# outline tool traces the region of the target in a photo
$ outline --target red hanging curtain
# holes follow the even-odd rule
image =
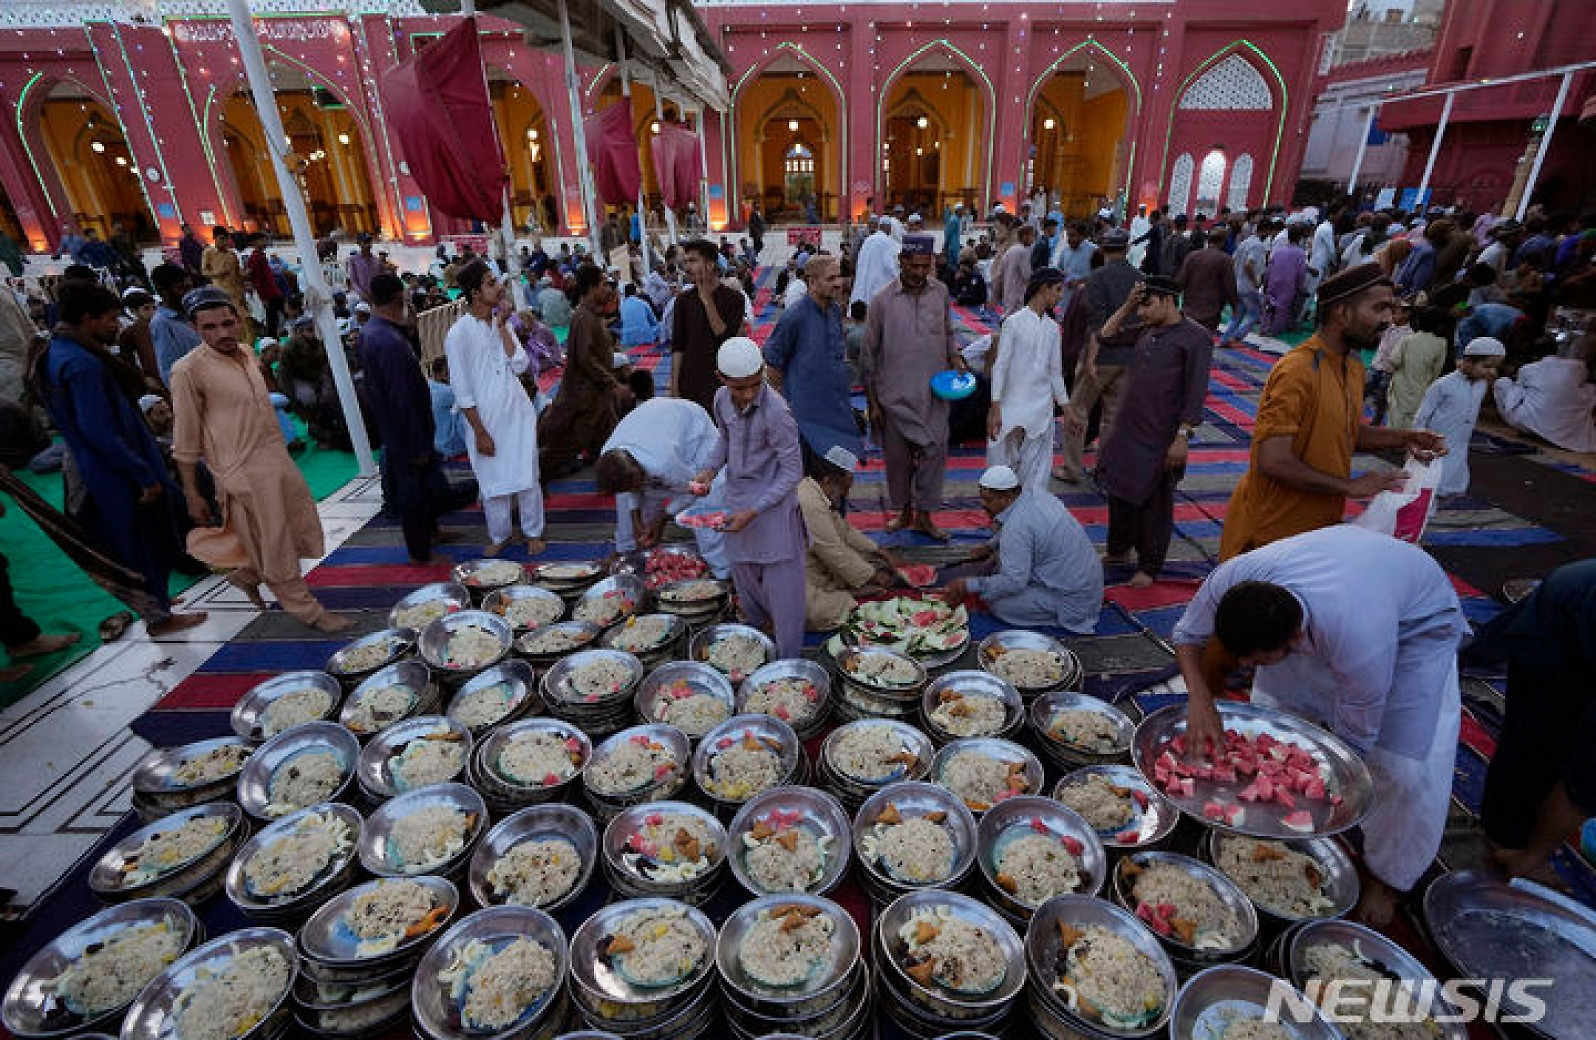
[[[688,202],[696,199],[699,182],[702,176],[701,158],[695,133],[678,124],[661,122],[660,131],[653,139],[653,163],[665,204],[673,210],[683,210]]]
[[[502,217],[508,173],[490,102],[475,18],[468,18],[383,77],[388,123],[393,127],[411,174],[434,207],[450,216],[493,223]]]
[[[641,186],[642,176],[632,122],[631,98],[624,98],[585,119],[584,124],[589,160],[593,167],[596,191],[602,205],[636,204]]]

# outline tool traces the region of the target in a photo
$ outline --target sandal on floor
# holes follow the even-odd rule
[[[122,611],[108,617],[101,622],[98,629],[102,641],[108,643],[118,640],[126,631],[135,619],[133,613]]]

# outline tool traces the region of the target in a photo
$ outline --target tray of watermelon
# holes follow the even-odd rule
[[[938,599],[913,596],[901,596],[859,604],[844,621],[837,634],[826,644],[834,659],[847,645],[887,647],[913,656],[926,668],[940,667],[960,658],[970,640],[967,610],[962,606],[951,608]]]
[[[1186,705],[1172,705],[1150,714],[1137,728],[1132,745],[1133,761],[1148,781],[1185,813],[1213,827],[1253,837],[1286,838],[1333,835],[1357,825],[1373,807],[1374,793],[1370,771],[1356,752],[1340,738],[1289,713],[1244,703],[1220,702],[1218,708],[1225,731],[1225,746],[1215,754],[1186,746]]]
[[[684,528],[692,528],[720,530],[729,522],[732,513],[724,507],[711,506],[707,503],[699,503],[677,513],[674,519],[677,524]]]

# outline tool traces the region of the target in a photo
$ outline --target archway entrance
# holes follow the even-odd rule
[[[939,220],[942,213],[958,201],[977,212],[981,205],[983,181],[989,166],[992,135],[985,90],[950,52],[933,49],[922,56],[889,87],[881,112],[880,135],[885,199],[888,206],[903,205],[908,212],[920,212],[930,223]]]
[[[840,164],[840,117],[837,96],[809,64],[793,53],[783,53],[738,92],[738,169],[744,203],[758,203],[768,222],[830,222],[836,220],[842,183]]]
[[[4,185],[0,185],[0,229],[20,246],[25,252],[29,247],[19,217]]]
[[[1120,76],[1094,49],[1086,48],[1071,54],[1051,72],[1034,93],[1028,124],[1031,149],[1027,195],[1045,190],[1067,217],[1084,217],[1114,202],[1122,188],[1126,169],[1129,126],[1132,114],[1130,91]]]
[[[559,225],[558,175],[553,149],[556,145],[544,107],[533,93],[505,70],[489,65],[488,72],[491,104],[511,175],[511,207],[513,219],[518,229],[534,228],[541,233],[552,233]]]
[[[291,146],[290,169],[296,169],[315,233],[319,236],[338,230],[350,235],[378,232],[381,223],[369,175],[362,129],[338,95],[311,80],[303,71],[274,61],[270,66],[281,120]],[[289,235],[288,219],[265,146],[264,131],[251,95],[241,89],[230,97],[221,112],[220,139],[245,212],[234,217],[249,230],[261,230],[275,236]]]
[[[158,230],[145,195],[141,176],[121,127],[101,102],[77,83],[63,80],[53,86],[41,104],[38,116],[38,132],[67,197],[54,200],[82,229],[94,228],[102,239],[107,239],[120,228],[141,242],[158,240]]]

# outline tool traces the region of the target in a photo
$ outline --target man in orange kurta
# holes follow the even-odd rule
[[[300,560],[324,555],[323,534],[314,499],[288,453],[261,372],[251,353],[240,343],[241,317],[229,295],[211,286],[190,292],[183,304],[205,343],[172,366],[171,385],[175,421],[174,450],[191,519],[203,526],[215,520],[197,482],[197,465],[203,457],[212,474],[223,518],[237,536],[248,562],[231,572],[228,581],[242,589],[258,607],[265,608],[258,586],[266,583],[286,613],[320,631],[334,634],[350,628],[352,622],[327,612],[311,593],[300,571]]]
[[[1233,492],[1221,537],[1221,561],[1280,539],[1341,522],[1348,497],[1368,498],[1384,490],[1401,488],[1404,478],[1400,471],[1382,469],[1351,477],[1352,454],[1401,447],[1421,458],[1445,452],[1444,438],[1429,431],[1372,427],[1361,423],[1364,367],[1356,351],[1374,348],[1390,322],[1394,299],[1391,283],[1377,265],[1366,264],[1324,281],[1319,288],[1319,328],[1316,334],[1281,358],[1271,371],[1261,397],[1252,442],[1250,467]]]

